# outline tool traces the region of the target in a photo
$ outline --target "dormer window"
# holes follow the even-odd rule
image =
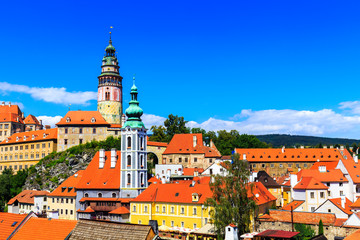
[[[192,196],[192,201],[194,202],[198,202],[199,200],[199,195],[197,193],[193,193]]]
[[[47,136],[45,132],[43,135],[43,138],[47,138],[45,137]]]
[[[94,123],[96,122],[96,120],[93,116],[93,118],[91,118],[91,122]]]
[[[24,135],[23,140],[26,141],[27,137],[25,136]]]
[[[35,138],[35,135],[32,135],[32,140],[36,139]]]
[[[19,141],[19,137],[17,135],[16,140],[17,141]]]
[[[70,117],[67,117],[66,120],[66,122],[70,122],[71,121]]]

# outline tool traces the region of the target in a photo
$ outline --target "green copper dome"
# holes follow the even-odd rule
[[[129,102],[129,106],[126,110],[125,113],[128,118],[123,127],[124,128],[128,126],[132,128],[140,128],[145,127],[145,126],[140,117],[143,115],[143,111],[139,106],[139,102],[137,101],[137,97],[138,91],[137,93],[137,88],[134,83],[131,89],[131,101]]]
[[[113,46],[111,42],[110,42],[108,46],[106,47],[105,51],[115,51],[115,47]]]

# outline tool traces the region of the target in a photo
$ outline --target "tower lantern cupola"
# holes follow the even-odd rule
[[[104,56],[102,60],[101,73],[98,78],[99,82],[98,87],[98,110],[102,115],[107,122],[111,124],[121,124],[122,108],[122,79],[124,79],[120,76],[119,69],[118,60],[116,54],[116,50],[112,43],[111,36],[111,32],[110,34],[109,45],[105,48],[105,52]]]

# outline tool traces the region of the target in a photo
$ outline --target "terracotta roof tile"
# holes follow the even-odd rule
[[[110,124],[106,122],[102,115],[97,111],[70,111],[55,125],[59,126],[68,125],[109,125],[110,127]],[[92,121],[93,117],[95,120],[95,122]],[[69,121],[66,120],[69,119]]]
[[[328,187],[326,186],[318,180],[312,177],[303,177],[299,183],[292,188],[295,189],[307,189],[316,190],[328,189]]]
[[[345,208],[342,208],[341,203],[341,198],[332,198],[334,199],[329,199],[329,201],[330,201],[341,210],[345,213],[349,215],[350,215],[354,212],[351,211],[351,207],[349,207],[353,204],[349,199],[345,198]]]
[[[295,232],[280,230],[266,230],[254,236],[274,238],[287,239],[292,239],[301,232]]]
[[[194,176],[195,171],[197,170],[199,174],[200,174],[205,171],[204,170],[203,168],[183,168],[183,175],[188,176]]]
[[[14,240],[31,240],[35,239],[40,240],[46,240],[50,239],[55,240],[62,240],[66,238],[68,234],[72,231],[75,226],[77,221],[73,220],[61,220],[57,219],[37,218],[33,217],[26,222],[14,235],[11,239]]]
[[[166,147],[168,146],[168,143],[162,142],[147,141],[147,145],[149,146],[153,146]]]
[[[0,105],[0,114],[3,113],[11,113],[19,115],[21,115],[22,112],[21,111],[19,107],[17,106],[19,105]]]
[[[165,155],[168,154],[205,154],[205,157],[216,157],[220,158],[221,156],[220,152],[219,152],[215,146],[213,148],[209,147],[203,145],[203,141],[202,134],[175,134],[163,154]],[[194,148],[193,143],[193,137],[196,136],[196,145]]]
[[[125,214],[129,214],[130,212],[127,208],[122,206],[123,207],[120,207],[108,213],[111,214],[119,214],[117,215]]]
[[[330,170],[335,169],[338,163],[338,161],[333,161],[329,162],[321,161],[322,162],[318,161],[320,162],[315,162],[311,167],[310,169],[319,169],[319,166],[325,166],[327,170]]]
[[[0,113],[0,122],[8,122],[23,123],[23,120],[21,116],[14,113]]]
[[[36,117],[30,114],[30,115],[27,116],[24,121],[25,124],[33,124],[40,125],[40,123]]]
[[[236,153],[240,154],[240,159],[243,159],[244,153],[247,158],[245,159],[251,163],[254,162],[316,162],[319,158],[319,161],[338,161],[339,159],[343,159],[339,149],[329,148],[325,149],[321,148],[295,149],[284,149],[283,153],[281,148],[271,148],[249,149],[245,149],[235,148]]]
[[[150,183],[162,183],[162,181],[155,177],[151,177],[148,181]]]
[[[111,202],[115,202],[128,203],[133,199],[131,198],[81,198],[79,202],[84,202],[88,201],[89,202],[94,202],[94,201],[98,202],[102,201]]]
[[[283,207],[282,210],[286,210],[291,211],[291,207],[293,207],[293,210],[295,210],[302,205],[305,201],[294,200]]]
[[[358,230],[354,232],[342,240],[359,240],[360,238],[360,230]]]
[[[105,152],[106,159],[104,167],[100,169],[99,166],[99,152],[96,153],[92,160],[89,164],[84,172],[83,171],[82,177],[76,187],[78,189],[101,189],[99,188],[108,189],[120,189],[120,167],[121,163],[120,161],[121,157],[120,155],[120,151],[117,151],[117,155],[118,159],[115,168],[111,168],[111,154],[110,150]]]
[[[326,172],[321,172],[317,169],[303,169],[297,173],[297,177],[298,181],[303,177],[313,177],[320,181],[321,182],[348,182],[348,180],[344,175],[340,169],[334,169],[326,170]]]
[[[34,196],[46,196],[50,193],[47,191],[46,191],[28,190],[23,190],[23,191],[11,199],[9,200],[8,205],[14,204],[13,203],[17,200],[19,201],[17,202],[23,203],[34,204]]]
[[[89,207],[88,207],[84,210],[79,210],[81,209],[77,210],[77,212],[84,213],[93,213],[96,211],[92,209],[90,205]]]
[[[17,214],[0,212],[0,239],[7,239],[10,235],[19,225],[27,216],[26,214]],[[17,222],[16,223],[16,224],[13,223]]]
[[[349,207],[354,208],[360,208],[360,198],[356,198],[358,199]]]
[[[258,205],[266,204],[266,203],[277,200],[277,198],[272,195],[261,182],[253,182],[252,192],[251,193],[251,188],[248,186],[247,185],[248,190],[247,192],[248,198],[252,198],[256,203]]]
[[[360,184],[360,163],[355,163],[355,162],[351,156],[350,157],[346,157],[348,158],[344,160],[341,160],[354,183],[358,184],[359,182]]]
[[[76,195],[75,188],[78,183],[80,180],[84,171],[85,170],[79,170],[73,175],[68,178],[53,191],[47,196],[59,196],[76,197]]]
[[[50,140],[57,139],[57,128],[51,128],[53,129],[48,129],[32,131],[25,132],[15,133],[6,139],[1,142],[0,141],[0,145],[3,145],[17,143],[31,142],[40,141]]]

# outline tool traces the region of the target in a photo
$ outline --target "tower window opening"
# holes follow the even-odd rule
[[[130,185],[131,183],[131,175],[129,172],[127,175],[127,184]]]
[[[110,100],[110,94],[111,93],[107,92],[105,94],[105,100],[108,101]]]
[[[131,166],[131,157],[129,154],[127,157],[127,166]]]
[[[131,148],[131,137],[128,137],[127,140],[127,148]]]

